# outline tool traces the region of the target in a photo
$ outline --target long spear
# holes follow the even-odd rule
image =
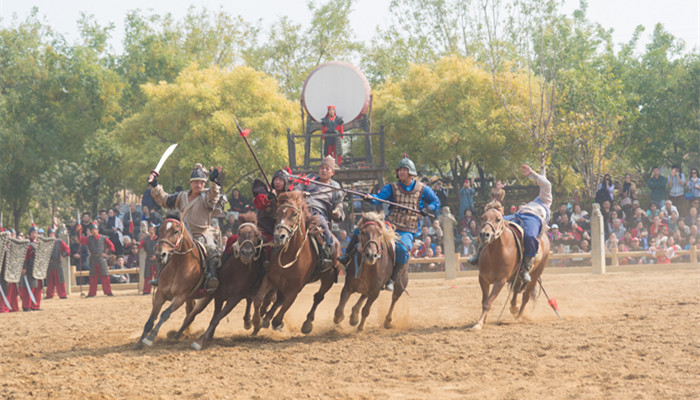
[[[561,321],[561,317],[558,311],[558,305],[555,299],[553,298],[550,299],[548,295],[541,282],[541,278],[538,278],[538,282],[544,294],[548,301],[548,303]]]
[[[337,190],[341,190],[351,194],[359,196],[365,198],[369,194],[350,189],[340,188],[334,187],[333,185],[317,181],[318,180],[311,181],[310,178],[287,173],[290,177],[294,178],[303,182],[312,182],[315,184]],[[371,196],[371,200],[374,200],[388,204],[392,206],[408,210],[417,213],[422,214],[423,211],[400,204],[386,200]],[[428,214],[429,216],[434,217],[432,214]]]
[[[235,117],[231,116],[236,126],[240,136],[242,137],[254,158],[257,164],[259,169],[263,176],[267,184],[268,188],[272,188],[272,187],[258,159],[256,154],[250,144],[247,138],[251,130],[247,129],[243,130],[239,124]]]

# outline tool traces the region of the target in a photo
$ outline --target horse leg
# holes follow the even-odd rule
[[[484,295],[488,292],[489,285],[480,275],[479,280],[482,291],[482,313],[477,324],[472,327],[472,329],[478,330],[482,328],[485,322],[486,316],[491,307],[493,302],[507,282],[505,280],[494,283],[491,292],[485,300],[483,300]]]
[[[191,324],[198,314],[202,312],[208,305],[211,302],[212,298],[210,295],[196,302],[196,305],[190,305],[196,301],[192,300],[187,302],[187,309],[186,307],[187,314],[180,329],[175,333],[174,338],[178,339],[186,329],[188,329]]]
[[[404,292],[408,282],[408,274],[406,268],[395,284],[395,288],[392,294],[392,302],[389,310],[385,319],[384,326],[385,329],[391,329],[393,325],[392,324],[392,316],[395,305],[398,300]]]
[[[243,320],[244,322],[244,329],[249,330],[247,329],[251,329],[252,325],[251,319],[251,315],[250,310],[251,312],[252,298],[250,297],[246,297],[246,308]]]
[[[156,291],[153,300],[152,311],[144,327],[144,330],[136,345],[136,348],[141,348],[144,343],[143,341],[146,337],[151,331],[153,327],[155,320],[158,316],[162,307],[165,302],[165,298],[160,295],[159,291]]]
[[[370,313],[371,307],[374,302],[378,297],[380,293],[380,290],[376,290],[375,292],[368,296],[367,301],[362,310],[362,317],[357,329],[357,332],[361,332],[364,331],[366,320]]]
[[[307,319],[303,324],[301,329],[302,333],[307,334],[311,332],[313,328],[313,322],[315,318],[315,312],[317,307],[323,300],[326,294],[330,289],[334,283],[335,279],[333,274],[326,273],[326,277],[322,278],[320,287],[318,291],[314,296],[314,301],[313,305],[311,309],[307,315]]]
[[[358,324],[359,320],[358,314],[362,305],[367,298],[367,295],[363,294],[361,296],[356,303],[352,308],[352,310],[349,322],[351,326],[355,326]]]
[[[510,309],[511,314],[515,317],[518,312],[519,308],[518,302],[518,298],[519,292],[514,289],[518,289],[519,288],[515,286],[520,284],[520,282],[518,282],[514,284],[513,291],[513,296],[511,300]],[[515,278],[519,281],[521,279],[517,278]]]
[[[334,317],[334,323],[339,324],[343,321],[344,317],[344,309],[351,294],[347,284],[342,288],[339,304],[335,310]]]
[[[242,299],[242,296],[237,296],[229,298],[226,302],[226,305],[221,309],[217,310],[210,323],[206,331],[197,340],[192,343],[192,347],[196,350],[201,350],[206,341],[210,340],[212,338],[216,328],[223,318],[225,318]]]
[[[271,325],[273,329],[281,331],[283,327],[283,319],[285,314],[294,302],[296,298],[300,291],[299,290],[291,294],[284,295],[280,309],[272,320]]]
[[[172,312],[176,311],[184,303],[186,299],[185,295],[180,295],[182,296],[175,297],[168,308],[162,313],[158,322],[145,339],[143,339],[143,343],[148,346],[152,346],[155,339],[161,326],[164,322],[168,320]]]
[[[265,310],[263,317],[262,325],[265,329],[270,327],[270,323],[275,313],[283,303],[284,297],[281,292],[277,292],[275,296],[275,291],[271,291],[266,297],[262,309]],[[269,309],[266,308],[272,300],[273,295],[275,297],[275,301]]]
[[[522,299],[522,303],[520,307],[519,311],[516,316],[516,320],[519,320],[531,295],[534,291],[536,282],[538,282],[534,279],[529,283],[528,283],[523,292]]]
[[[254,329],[251,335],[257,335],[261,327],[262,320],[261,317],[261,309],[262,303],[267,293],[273,288],[266,274],[263,280],[259,289],[256,295],[253,300],[253,314],[252,321]]]

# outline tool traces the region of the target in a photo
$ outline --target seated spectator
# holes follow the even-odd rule
[[[619,242],[615,233],[611,233],[609,237],[605,242],[606,252],[611,252],[615,251],[618,247]]]
[[[631,216],[628,221],[630,226],[638,226],[639,223],[641,223],[645,226],[649,225],[649,220],[646,214],[642,208],[637,206],[634,210]]]
[[[561,226],[562,216],[566,216],[567,218],[571,215],[568,210],[568,205],[566,202],[562,202],[559,206],[558,210],[552,214],[551,222],[556,223],[556,224]]]
[[[645,228],[643,228],[640,234],[639,240],[640,242],[640,246],[645,250],[647,250],[650,245],[650,238],[648,230]]]
[[[652,202],[649,209],[646,213],[649,220],[652,221],[655,216],[657,216],[659,211],[657,203],[653,202]]]
[[[461,243],[457,250],[460,254],[462,257],[470,256],[474,253],[475,249],[475,247],[471,239],[468,235],[464,234],[461,237]]]
[[[678,214],[675,210],[671,214],[667,224],[668,228],[670,234],[672,234],[678,230],[678,225],[679,221]]]
[[[446,256],[443,254],[442,247],[438,245],[435,248],[434,257],[439,258],[443,258]]]
[[[110,283],[129,283],[130,279],[128,274],[121,274],[119,275],[110,275]],[[121,255],[116,258],[116,262],[109,270],[114,270],[125,269],[125,258]]]
[[[443,231],[440,225],[440,222],[436,219],[432,222],[432,226],[428,229],[428,234],[431,238],[432,242],[436,244],[442,244],[443,240]]]
[[[549,239],[551,243],[558,243],[561,239],[562,235],[557,224],[553,224],[548,232]]]
[[[630,231],[625,231],[624,234],[622,242],[625,246],[629,248],[631,245],[633,237]]]
[[[590,248],[589,241],[584,239],[574,248],[574,252],[577,253],[588,253],[591,251]]]
[[[633,238],[638,238],[641,236],[641,232],[644,228],[644,226],[642,222],[638,222],[632,230],[630,231]]]
[[[467,232],[468,234],[471,238],[473,242],[478,241],[479,230],[477,224],[476,220],[471,220]]]
[[[665,212],[665,214],[669,216],[674,212],[678,213],[678,210],[676,206],[672,204],[672,202],[671,200],[667,200],[665,202],[665,206],[661,210]]]
[[[685,224],[684,220],[679,219],[677,225],[677,230],[679,233],[681,237],[686,238],[690,235],[690,228]]]
[[[684,221],[687,226],[691,226],[695,224],[698,217],[698,212],[697,208],[693,207],[689,208],[689,213],[686,217],[685,215]]]
[[[238,218],[238,214],[246,212],[250,210],[250,205],[248,201],[242,196],[241,196],[240,192],[237,188],[233,188],[231,194],[231,198],[229,198],[229,204],[230,210],[236,214],[236,219]]]
[[[460,227],[463,229],[468,229],[472,220],[474,220],[472,210],[468,208],[469,209],[466,209],[462,218],[461,217]]]
[[[619,243],[618,246],[618,254],[620,254],[620,256],[618,256],[618,261],[619,265],[627,265],[631,263],[631,258],[627,256],[622,255],[628,252],[629,251],[627,247],[624,243]]]
[[[232,232],[237,232],[238,226],[237,220],[237,216],[235,212],[229,212],[227,215],[226,222],[224,225],[223,229],[225,230],[229,230]]]
[[[563,214],[560,218],[560,222],[558,223],[559,229],[562,233],[566,233],[571,231],[571,222],[568,215],[567,214]]]
[[[663,224],[667,225],[668,223],[669,216],[662,210],[661,209],[657,215],[657,216]]]
[[[338,233],[338,237],[337,237],[340,243],[343,254],[346,254],[347,247],[350,241],[350,239],[347,234],[348,233],[344,229],[340,229]]]
[[[625,227],[621,225],[621,220],[618,218],[616,218],[612,220],[612,224],[610,228],[610,232],[611,236],[614,233],[618,239],[623,238],[626,231]]]
[[[412,248],[410,251],[411,257],[415,258],[419,258],[422,257],[421,249],[424,249],[424,243],[420,240],[414,240]]]
[[[659,232],[663,233],[665,237],[666,236],[670,233],[666,224],[662,223],[660,218],[657,214],[657,216],[653,218],[653,222],[649,229],[649,232],[652,237],[657,237]]]
[[[580,226],[584,227],[584,224],[589,224],[590,220],[589,213],[581,208],[580,204],[576,204],[573,209],[573,213],[571,215],[571,221],[576,223]]]

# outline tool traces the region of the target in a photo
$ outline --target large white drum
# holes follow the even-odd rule
[[[320,121],[326,115],[328,105],[334,105],[336,109],[336,114],[343,118],[344,123],[348,123],[362,116],[369,109],[371,92],[369,83],[363,73],[356,67],[346,62],[334,61],[320,65],[310,73],[304,84],[301,99],[303,106],[310,117],[316,121]]]

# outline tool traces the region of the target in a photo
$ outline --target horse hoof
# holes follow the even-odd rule
[[[266,319],[262,321],[262,327],[267,329],[268,328],[270,327],[270,320],[268,319]]]
[[[519,307],[517,306],[511,306],[510,309],[511,314],[514,316],[519,312]]]
[[[274,325],[273,324],[272,328],[277,331],[282,332],[283,326],[284,328],[284,323],[280,323],[280,324],[276,326]]]
[[[143,344],[144,344],[150,347],[153,346],[153,341],[147,338],[145,338],[142,340]]]
[[[357,316],[353,316],[351,315],[349,322],[351,326],[356,326],[359,322],[359,317]]]
[[[198,342],[194,341],[191,345],[194,350],[199,351],[202,349],[202,345]]]
[[[474,325],[471,329],[474,330],[481,330],[482,328],[483,327],[479,324]]]
[[[357,333],[361,333],[364,332],[364,327],[362,326],[358,326],[357,330],[356,331]]]
[[[253,333],[252,331],[251,336],[257,336],[259,332],[260,328],[254,328]]]
[[[389,329],[393,328],[393,324],[392,321],[387,320],[386,322],[385,320],[384,327],[385,329]]]
[[[174,331],[170,331],[169,333],[168,331],[167,337],[170,339],[179,339],[181,335],[181,333]]]
[[[336,324],[340,324],[344,319],[344,315],[337,316],[337,314],[334,318],[334,323]]]
[[[244,329],[247,330],[251,329],[252,327],[252,323],[249,321],[244,321]]]
[[[312,321],[308,320],[304,322],[303,326],[302,324],[301,332],[304,334],[308,334],[312,331],[313,327],[313,325]]]

